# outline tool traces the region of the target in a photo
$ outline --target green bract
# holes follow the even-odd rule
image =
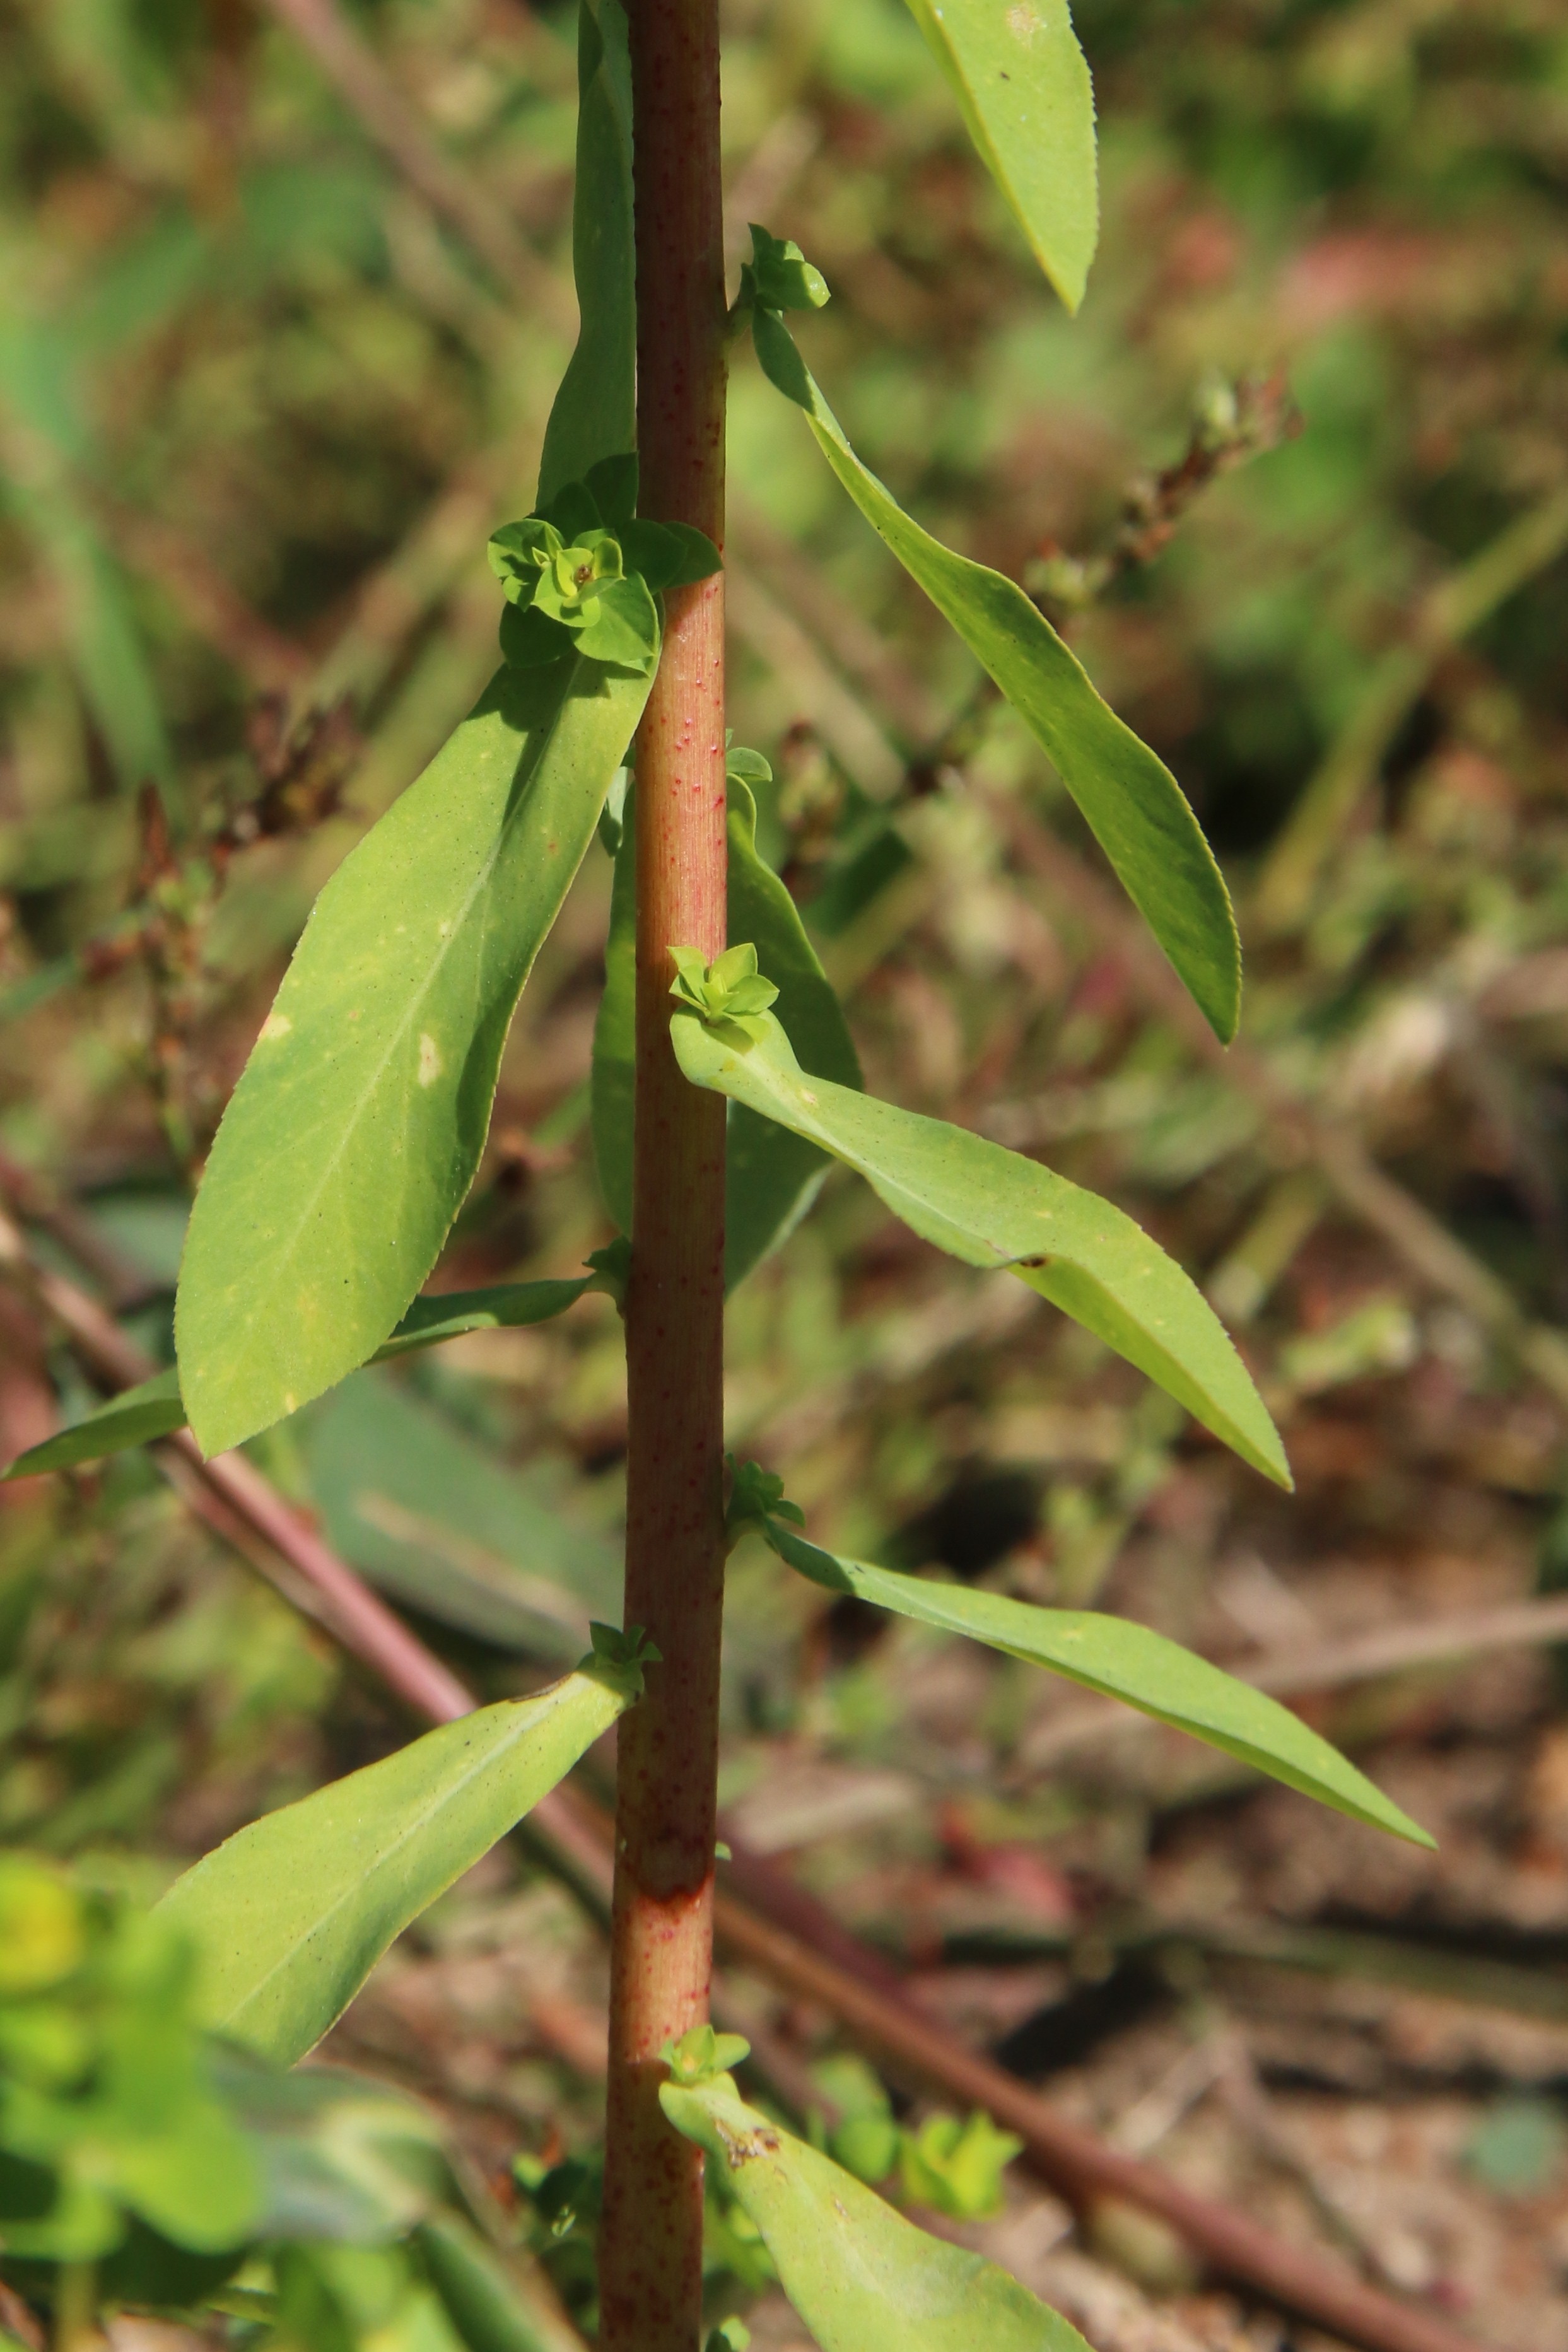
[[[710,1022],[734,1027],[754,1041],[766,1034],[761,1018],[779,997],[779,988],[759,973],[757,950],[749,942],[729,948],[710,964],[698,951],[678,946],[671,950],[678,974],[670,985],[669,993]]]
[[[737,1461],[733,1454],[725,1456],[731,1478],[731,1496],[726,1514],[726,1534],[731,1549],[748,1531],[766,1534],[768,1518],[776,1517],[805,1527],[804,1514],[797,1506],[784,1498],[783,1478],[752,1461]]]
[[[652,592],[694,583],[721,569],[721,557],[703,534],[689,526],[658,524],[635,517],[638,466],[634,453],[601,459],[580,482],[565,485],[533,515],[501,527],[489,541],[489,559],[509,603],[500,632],[502,652],[518,667],[544,667],[574,650],[588,658],[650,677],[657,665],[661,634]]]
[[[768,762],[746,747],[728,747],[728,895],[730,927],[753,944],[777,990],[777,1005],[816,1066],[850,1088],[861,1086],[858,1061],[842,1013],[787,888],[756,850],[756,808],[750,784],[770,781]],[[605,983],[595,1032],[592,1082],[594,1146],[601,1190],[610,1214],[626,1230],[631,1222],[634,1108],[636,855],[635,828],[627,823],[618,845],[605,962]],[[730,1292],[786,1236],[812,1203],[829,1162],[818,1149],[737,1104],[731,1110],[726,1140],[725,1284]]]
[[[750,2054],[750,2045],[742,2035],[717,2032],[710,2023],[704,2023],[689,2030],[679,2041],[667,2042],[660,2053],[675,2084],[692,2088],[727,2075]]]
[[[650,676],[657,664],[659,637],[657,611],[645,581],[625,575],[620,541],[601,527],[587,527],[569,544],[552,522],[532,519],[503,527],[490,541],[490,556],[510,605],[526,617],[542,616],[554,629],[510,632],[503,625],[502,647],[509,656],[528,667],[574,649],[586,657]]]
[[[1035,1162],[963,1129],[876,1099],[802,1070],[780,1022],[766,1012],[740,1023],[719,1013],[699,1013],[694,992],[672,1020],[671,1034],[680,1066],[692,1082],[720,1092],[838,1158],[866,1178],[890,1209],[921,1236],[974,1266],[1008,1270],[1068,1313],[1165,1389],[1247,1461],[1282,1486],[1291,1483],[1282,1446],[1256,1388],[1215,1313],[1189,1278],[1124,1213]]]
[[[830,299],[830,290],[821,272],[805,259],[797,243],[774,237],[769,231],[754,223],[749,226],[752,247],[752,260],[742,265],[738,310],[744,311],[756,305],[780,311],[821,308]]]
[[[604,1672],[610,1683],[625,1685],[634,1696],[640,1694],[642,1670],[647,1664],[659,1662],[662,1654],[639,1625],[623,1629],[595,1621],[590,1626],[591,1654],[585,1664]]]

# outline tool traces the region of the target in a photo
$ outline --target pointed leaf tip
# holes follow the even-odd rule
[[[1135,1707],[1363,1823],[1430,1849],[1436,1842],[1345,1758],[1279,1702],[1142,1624],[1098,1612],[1047,1609],[975,1588],[907,1574],[826,1551],[773,1519],[763,1530],[776,1554],[811,1580],[945,1632],[974,1639]]]
[[[752,316],[753,343],[765,373],[805,415],[832,470],[861,512],[992,677],[1053,763],[1122,884],[1216,1034],[1228,1044],[1239,1024],[1241,990],[1241,946],[1226,885],[1194,814],[1171,771],[1104,702],[1077,658],[1016,583],[944,546],[912,520],[854,451],[777,312],[759,308]]]
[[[199,2012],[210,2027],[286,2066],[306,2054],[342,2013],[396,1935],[521,1819],[615,1720],[633,1696],[624,1682],[604,1670],[570,1675],[525,1700],[500,1703],[439,1727],[390,1756],[240,1830],[176,1881],[156,1909],[183,1930],[197,1949]]]
[[[1098,239],[1099,215],[1094,103],[1090,77],[1065,0],[913,0],[907,3],[952,89],[973,144],[1011,208],[1036,257],[1070,314],[1080,307]]]
[[[1278,1484],[1289,1486],[1290,1475],[1279,1435],[1248,1373],[1215,1312],[1187,1276],[1124,1213],[1048,1170],[982,1137],[804,1073],[780,1023],[772,1013],[753,1016],[752,1038],[678,1012],[670,1025],[677,1056],[687,1076],[830,1152],[864,1177],[890,1209],[921,1236],[972,1265],[1012,1273],[1083,1325],[1173,1395],[1241,1457]]]

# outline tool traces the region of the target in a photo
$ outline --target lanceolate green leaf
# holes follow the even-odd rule
[[[1065,0],[909,0],[909,5],[954,89],[972,139],[1008,201],[1043,268],[1070,311],[1078,310],[1097,241],[1098,214],[1093,94],[1088,68],[1074,34]]]
[[[857,1091],[862,1084],[858,1057],[839,1007],[786,887],[755,848],[756,807],[748,785],[732,775],[728,783],[729,930],[735,940],[754,942],[762,968],[779,989],[778,1007],[814,1067]],[[595,1157],[606,1205],[624,1231],[630,1232],[633,1101],[635,959],[635,835],[631,793],[616,864],[604,993],[595,1031],[593,1068],[593,1110]],[[809,1207],[827,1166],[825,1153],[804,1139],[781,1134],[778,1125],[737,1104],[731,1113],[727,1136],[726,1286],[731,1291],[783,1239]]]
[[[153,1442],[184,1426],[186,1420],[176,1371],[172,1368],[117,1395],[76,1423],[16,1458],[3,1474],[6,1480],[58,1471]]]
[[[1082,2336],[993,2261],[919,2230],[832,2159],[789,2135],[739,2099],[730,2077],[722,2074],[695,2087],[665,2084],[660,2102],[672,2126],[705,2150],[745,2214],[761,2232],[790,2302],[824,2352],[1087,2352]]]
[[[179,1925],[197,1947],[199,2012],[210,2027],[286,2066],[305,2054],[340,2016],[395,1937],[533,1806],[637,1696],[641,1681],[637,1670],[599,1666],[567,1677],[533,1697],[484,1708],[242,1830],[182,1876],[157,1908]]]
[[[390,1336],[370,1360],[384,1361],[479,1330],[526,1327],[555,1318],[597,1285],[595,1276],[544,1279],[528,1283],[490,1286],[472,1291],[438,1294],[416,1299]]]
[[[371,1360],[377,1363],[479,1330],[531,1325],[558,1316],[596,1284],[593,1275],[575,1279],[551,1279],[418,1298]],[[172,1367],[113,1398],[72,1426],[18,1457],[0,1476],[0,1481],[64,1469],[153,1442],[187,1424],[177,1370]]]
[[[73,667],[123,786],[132,791],[151,779],[167,797],[173,785],[174,761],[153,677],[127,585],[80,497],[77,482],[91,469],[94,453],[72,345],[58,331],[0,306],[0,402],[24,428],[0,479],[0,508],[9,509],[32,537],[55,576]]]
[[[522,985],[579,864],[647,696],[647,683],[574,656],[542,670],[501,670],[470,718],[342,866],[322,893],[219,1130],[189,1225],[177,1301],[176,1337],[182,1391],[197,1440],[208,1454],[235,1444],[331,1386],[385,1342],[432,1267],[475,1171],[485,1141],[501,1048]]]
[[[857,457],[777,313],[758,308],[752,318],[758,358],[774,384],[805,410],[828,463],[863,514],[974,654],[1048,754],[1130,895],[1216,1034],[1228,1043],[1239,1019],[1241,953],[1227,890],[1195,818],[1171,772],[1103,701],[1076,658],[1015,582],[948,549],[915,523]]]
[[[710,1027],[693,1014],[677,1013],[670,1032],[685,1075],[811,1140],[861,1173],[895,1213],[929,1241],[974,1266],[1007,1269],[1081,1323],[1163,1387],[1251,1465],[1287,1487],[1290,1475],[1279,1437],[1254,1385],[1218,1319],[1186,1275],[1123,1212],[1051,1171],[979,1136],[804,1073],[777,1019],[761,1015],[763,1037],[753,1043],[731,1024]]]
[[[583,1511],[564,1464],[539,1457],[520,1467],[505,1461],[403,1383],[372,1371],[355,1375],[302,1415],[300,1447],[311,1498],[333,1549],[399,1605],[559,1671],[583,1655],[593,1619],[613,1616],[622,1590],[619,1549],[610,1529]]]
[[[1362,1822],[1427,1847],[1435,1842],[1339,1753],[1280,1704],[1142,1624],[1100,1613],[1039,1608],[1000,1594],[906,1574],[828,1553],[774,1518],[765,1520],[762,1531],[781,1558],[817,1583],[950,1633],[963,1634],[1125,1702]]]
[[[626,20],[620,0],[583,0],[578,21],[579,110],[573,226],[574,268],[580,314],[579,339],[553,403],[543,442],[538,498],[542,506],[569,483],[584,479],[593,464],[635,447],[635,266],[632,181],[632,122]]]

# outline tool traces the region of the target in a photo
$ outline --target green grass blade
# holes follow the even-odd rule
[[[1005,197],[1041,266],[1070,312],[1080,305],[1098,236],[1098,198],[1093,91],[1087,65],[1074,33],[1066,0],[1023,0],[1023,5],[998,5],[995,0],[908,0],[910,10],[952,84],[974,145]]]
[[[432,1732],[393,1755],[249,1825],[184,1873],[157,1907],[160,1915],[182,1927],[198,1951],[198,2008],[205,2023],[282,2065],[291,2064],[311,2049],[345,2009],[395,1937],[552,1788],[637,1693],[636,1670],[574,1673],[527,1700],[494,1705]]]
[[[1078,2331],[994,2263],[917,2228],[845,2169],[739,2100],[730,2077],[721,2075],[693,2089],[669,2083],[659,2091],[664,2112],[674,2127],[706,2151],[732,2196],[763,2236],[788,2299],[823,2352],[1089,2352]]]
[[[1102,700],[1080,664],[1015,582],[942,546],[903,511],[886,487],[857,457],[778,315],[759,309],[752,318],[758,359],[775,385],[803,408],[832,469],[865,517],[973,652],[1051,759],[1127,891],[1215,1033],[1228,1043],[1239,1020],[1241,973],[1239,940],[1226,884],[1192,810],[1169,770]]]
[[[0,302],[0,401],[23,425],[25,464],[13,464],[0,485],[0,508],[11,509],[35,540],[57,579],[62,621],[79,688],[108,748],[120,782],[128,792],[153,780],[167,801],[173,789],[174,761],[161,702],[127,583],[96,528],[77,485],[92,457],[92,443],[71,344],[58,331]]]
[[[710,1028],[694,1015],[678,1013],[671,1022],[676,1051],[686,1076],[803,1136],[862,1174],[890,1209],[924,1238],[976,1267],[1007,1269],[1074,1318],[1173,1395],[1245,1460],[1283,1486],[1291,1482],[1279,1436],[1223,1327],[1190,1278],[1121,1210],[1027,1159],[972,1133],[804,1073],[777,1019],[764,1014],[756,1043],[731,1024]]]
[[[839,1005],[786,887],[756,850],[756,803],[746,783],[731,776],[728,785],[728,879],[730,935],[756,946],[761,967],[779,989],[778,1007],[815,1067],[856,1091],[863,1085],[858,1057]],[[635,955],[635,850],[632,794],[628,792],[625,828],[616,864],[604,993],[595,1029],[593,1067],[593,1105],[595,1159],[605,1204],[624,1233],[630,1231],[633,1108]],[[726,1289],[732,1292],[756,1265],[784,1238],[809,1207],[827,1165],[826,1155],[805,1139],[781,1134],[777,1123],[738,1105],[731,1111],[726,1147]]]
[[[605,795],[644,706],[647,684],[574,657],[541,671],[502,671],[438,756],[353,852],[323,890],[219,1129],[190,1222],[175,1311],[182,1391],[198,1442],[208,1455],[237,1444],[328,1389],[386,1342],[432,1268],[482,1153],[504,1037],[520,993],[593,834]]]
[[[542,505],[603,458],[631,451],[636,446],[635,379],[636,328],[631,100],[626,19],[619,0],[584,0],[578,21],[579,108],[573,223],[574,271],[580,314],[579,338],[551,409],[542,455],[538,503]]]
[[[784,1559],[817,1583],[949,1633],[963,1634],[1119,1699],[1363,1822],[1428,1848],[1436,1842],[1287,1707],[1143,1625],[1100,1613],[1040,1608],[1000,1594],[902,1573],[828,1553],[775,1520],[766,1522],[766,1538]]]

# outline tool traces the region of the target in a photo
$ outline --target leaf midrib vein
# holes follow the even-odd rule
[[[478,1778],[507,1758],[518,1743],[543,1726],[574,1693],[572,1687],[577,1677],[568,1677],[552,1690],[526,1704],[538,1710],[518,1724],[504,1740],[476,1756],[468,1770],[458,1780],[447,1782],[422,1811],[408,1820],[396,1838],[379,1852],[361,1877],[286,1945],[264,1974],[254,1982],[221,2021],[226,2024],[242,2016],[260,2000],[268,1987],[300,1949],[321,1936],[364,1885],[385,1871],[408,1843],[447,1807],[458,1801]]]
[[[360,1092],[357,1105],[344,1125],[339,1143],[329,1157],[314,1187],[303,1200],[289,1239],[279,1246],[273,1263],[280,1268],[292,1263],[300,1249],[300,1238],[354,1139],[369,1102],[376,1093],[394,1055],[419,1015],[450,954],[456,950],[475,905],[491,879],[521,809],[521,803],[500,825],[490,849],[423,982],[408,1000],[405,1013],[389,1034],[385,1049]],[[521,799],[526,803],[571,700],[570,681],[542,740]],[[255,1311],[246,1318],[247,1331],[254,1331],[258,1317]],[[511,782],[515,786],[517,771],[514,767]]]

